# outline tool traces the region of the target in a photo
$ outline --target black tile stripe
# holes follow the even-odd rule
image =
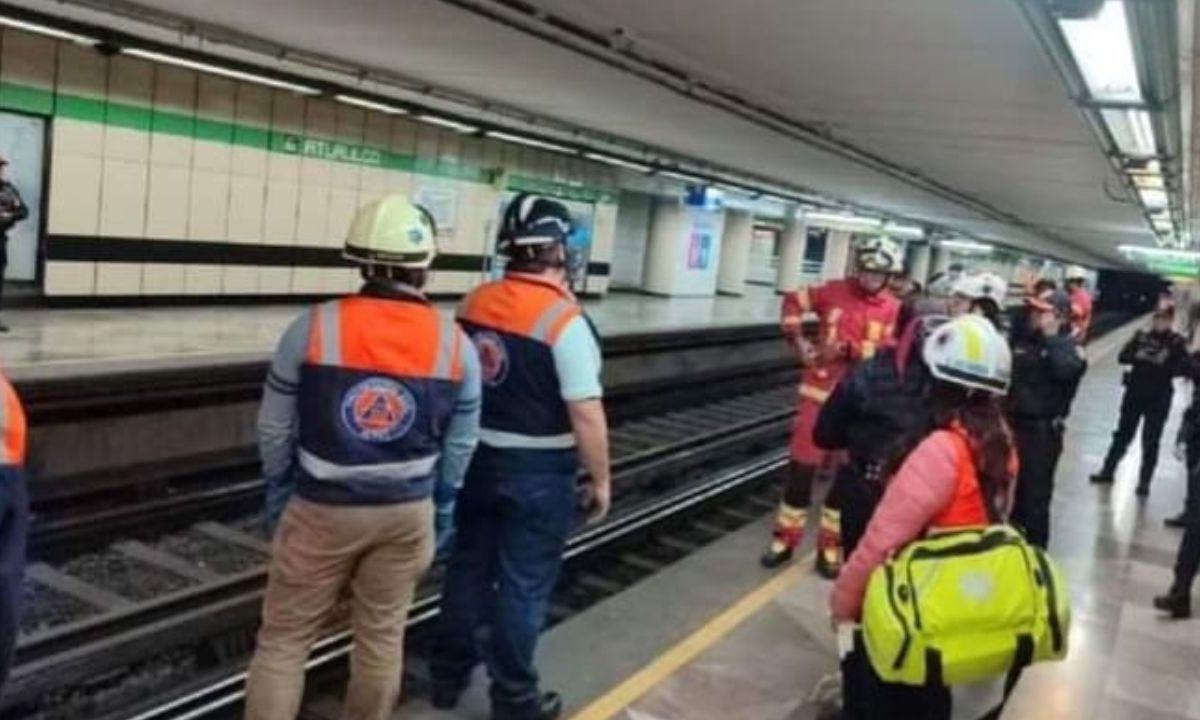
[[[340,248],[234,243],[186,240],[149,239],[66,235],[51,235],[46,238],[46,260],[51,261],[118,262],[296,267],[353,267],[354,263],[342,257]],[[484,255],[443,253],[434,260],[433,270],[479,272],[487,265]],[[604,262],[592,262],[587,265],[589,276],[608,276],[611,264]]]

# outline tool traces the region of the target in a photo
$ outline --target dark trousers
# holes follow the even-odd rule
[[[1186,455],[1185,459],[1187,475],[1184,511],[1186,515],[1192,515],[1200,511],[1200,471],[1200,439],[1193,430],[1185,442]]]
[[[30,521],[27,490],[23,473],[12,469],[0,470],[0,689],[4,684],[10,671],[20,625],[26,550]]]
[[[1113,436],[1101,473],[1107,476],[1112,476],[1141,424],[1142,464],[1139,473],[1139,485],[1148,487],[1157,463],[1161,436],[1169,413],[1172,396],[1170,392],[1149,394],[1137,393],[1127,389],[1123,396],[1118,424]]]
[[[1200,439],[1192,435],[1187,442],[1187,496],[1185,502],[1186,528],[1177,553],[1172,590],[1173,594],[1190,594],[1195,577],[1200,569]]]
[[[480,446],[471,463],[456,508],[457,534],[444,585],[438,631],[431,657],[431,672],[434,685],[453,692],[466,688],[475,665],[484,660],[490,673],[493,718],[518,720],[533,716],[541,700],[534,654],[550,596],[559,575],[563,550],[574,523],[576,507],[576,461],[573,452],[507,451]]]
[[[1050,533],[1051,510],[1056,466],[1062,451],[1062,422],[1051,419],[1033,419],[1017,418],[1013,423],[1019,461],[1019,471],[1011,520],[1024,530],[1028,541],[1045,549],[1048,545]]]

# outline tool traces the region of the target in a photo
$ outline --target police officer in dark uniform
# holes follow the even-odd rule
[[[1071,311],[1070,297],[1060,290],[1047,290],[1025,299],[1029,310],[1024,328],[1015,327],[1011,342],[1013,358],[1012,380],[1007,402],[1007,414],[1016,439],[1020,465],[1012,520],[1024,529],[1029,541],[1042,547],[1049,545],[1050,511],[1056,465],[1061,454],[1064,422],[1080,378],[1087,368],[1082,352],[1069,336]]]
[[[9,181],[6,176],[6,169],[9,161],[0,156],[0,302],[3,297],[3,279],[7,268],[8,258],[8,232],[19,222],[28,217],[28,209],[14,184]],[[0,322],[0,333],[6,333],[10,329]]]
[[[1138,331],[1123,348],[1118,357],[1119,363],[1131,366],[1124,376],[1125,389],[1118,424],[1101,470],[1091,476],[1092,483],[1111,484],[1117,467],[1141,423],[1142,457],[1137,494],[1140,498],[1147,496],[1157,461],[1161,436],[1171,405],[1174,378],[1182,372],[1187,356],[1185,337],[1173,330],[1174,306],[1163,302],[1155,311],[1150,329]]]

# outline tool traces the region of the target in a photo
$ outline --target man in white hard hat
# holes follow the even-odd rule
[[[400,689],[405,621],[417,581],[434,557],[435,533],[447,534],[454,499],[477,441],[480,406],[480,372],[476,350],[453,319],[441,315],[421,293],[436,252],[436,230],[430,214],[401,195],[391,195],[363,206],[354,220],[345,245],[345,257],[360,265],[365,284],[358,294],[323,304],[304,312],[284,333],[268,373],[258,424],[267,494],[267,520],[275,538],[256,652],[249,671],[245,717],[252,720],[294,720],[301,704],[306,656],[343,592],[349,589],[354,645],[342,719],[381,720],[391,716]]]

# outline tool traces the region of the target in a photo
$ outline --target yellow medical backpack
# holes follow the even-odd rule
[[[1062,659],[1066,655],[1070,618],[1069,600],[1061,574],[1047,553],[1027,543],[1018,531],[1004,524],[939,532],[913,542],[872,573],[864,599],[863,640],[873,668],[883,681],[918,686],[929,684],[952,686],[1004,675],[1011,670],[1038,661]]]

